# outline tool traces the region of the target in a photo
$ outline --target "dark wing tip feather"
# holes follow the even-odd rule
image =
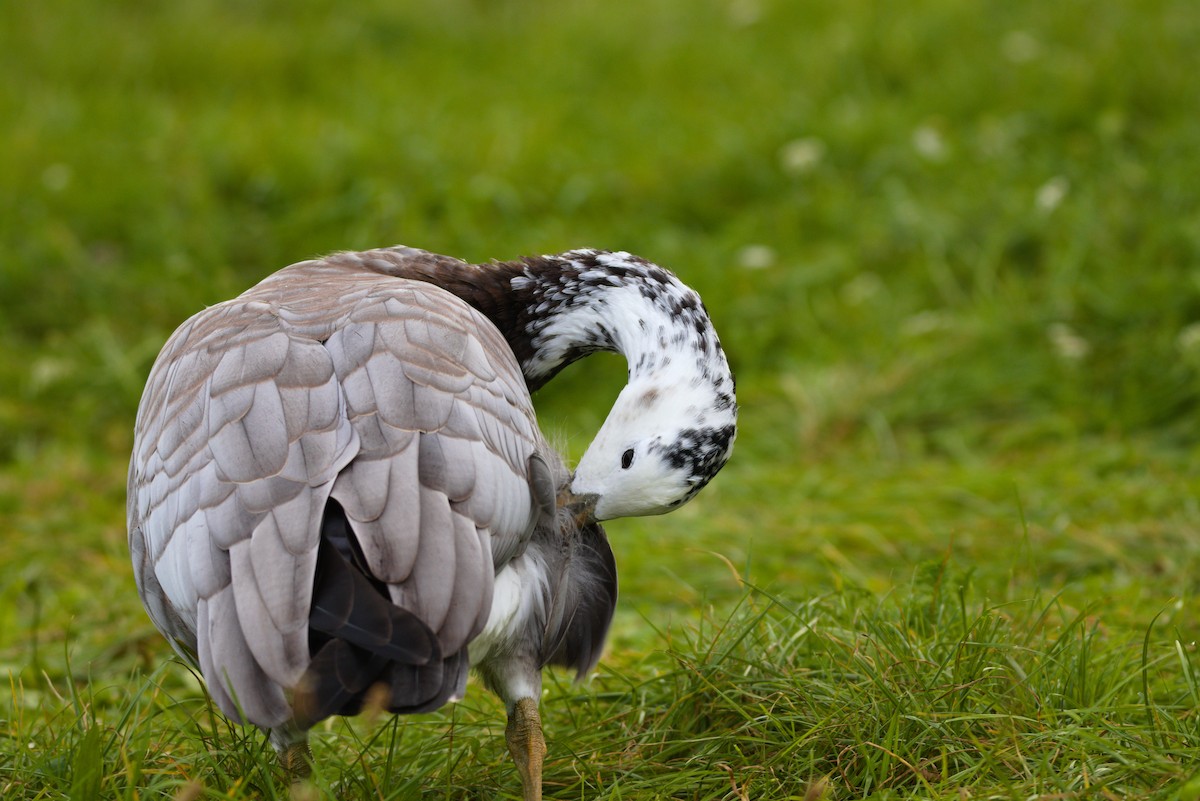
[[[546,663],[576,670],[576,681],[584,678],[600,659],[616,607],[618,587],[615,559],[603,528],[599,523],[590,522],[579,529],[571,556],[565,586],[573,587],[572,608],[564,610],[562,627],[556,632],[549,632]]]
[[[466,648],[426,666],[415,666],[392,662],[385,679],[389,694],[388,711],[397,714],[409,714],[433,711],[453,698],[461,696],[465,690],[469,662]]]
[[[310,630],[330,638],[342,640],[390,660],[416,665],[423,665],[442,657],[436,634],[415,615],[391,603],[364,574],[353,568],[332,544],[323,539],[318,554],[317,577],[309,619]]]
[[[388,662],[386,657],[359,648],[344,640],[332,639],[318,649],[294,694],[293,705],[296,721],[300,727],[306,729],[324,719],[334,715],[354,715],[361,711],[368,691],[379,679]]]
[[[382,685],[386,708],[394,713],[430,712],[463,692],[469,664],[466,649],[444,656],[435,633],[415,615],[391,603],[382,584],[371,579],[363,569],[344,511],[336,501],[330,501],[325,510],[309,624],[312,660],[295,692],[293,703],[298,723],[307,728],[332,715],[358,715],[374,685]]]

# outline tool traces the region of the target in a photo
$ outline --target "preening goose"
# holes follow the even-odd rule
[[[631,254],[588,250],[476,266],[406,246],[330,256],[285,267],[238,297],[198,312],[171,336],[154,364],[138,412],[128,488],[129,542],[139,594],[152,620],[183,658],[200,668],[211,696],[227,716],[267,729],[286,767],[295,773],[307,766],[307,730],[325,716],[356,714],[371,691],[393,712],[427,711],[463,695],[469,666],[504,700],[508,713],[507,739],[528,799],[540,799],[544,744],[538,712],[541,668],[550,663],[588,672],[599,657],[617,598],[616,571],[601,519],[669,512],[695,495],[728,460],[736,433],[735,381],[700,298],[669,272]],[[600,350],[621,352],[629,362],[628,382],[572,476],[540,433],[529,395],[573,360]]]

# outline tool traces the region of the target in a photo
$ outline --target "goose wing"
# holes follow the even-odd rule
[[[153,621],[183,654],[199,664],[214,698],[226,713],[270,728],[293,716],[284,690],[296,687],[310,662],[308,627],[324,510],[332,497],[343,508],[365,571],[428,632],[430,652],[455,653],[480,631],[489,614],[495,568],[521,551],[538,516],[554,503],[539,450],[544,447],[519,367],[500,333],[479,313],[438,287],[317,261],[286,268],[234,300],[209,308],[185,323],[169,340],[152,369],[138,414],[129,483],[130,544],[140,594]]]

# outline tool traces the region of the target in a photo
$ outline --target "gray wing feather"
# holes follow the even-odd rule
[[[210,597],[231,582],[231,574],[229,560],[225,552],[218,548],[208,526],[206,517],[202,516],[198,521],[179,532],[177,536],[186,543],[187,548],[186,563],[190,569],[189,574],[196,595],[201,598]]]
[[[449,503],[444,494],[421,487],[413,482],[416,487],[420,532],[443,532],[441,536],[421,537],[413,569],[406,581],[391,588],[393,599],[400,605],[413,611],[441,637],[443,625],[456,591],[457,553],[456,541],[459,532],[455,530]],[[444,651],[453,653],[452,644],[443,642]]]
[[[419,439],[418,477],[422,486],[442,491],[453,504],[469,499],[477,481],[477,473],[475,463],[476,454],[470,440],[448,435],[434,436],[423,435]]]
[[[340,475],[334,485],[332,495],[344,508],[370,572],[378,579],[390,584],[398,584],[407,580],[413,569],[421,541],[419,488],[410,478],[416,471],[418,448],[414,438],[409,446],[387,458],[375,459],[357,459]]]
[[[230,623],[239,620],[240,611],[235,604],[232,587],[227,587],[206,601],[201,601],[202,612],[199,645],[201,666],[210,689],[217,688],[214,698],[225,712],[239,721],[245,719],[265,727],[279,726],[291,718],[291,710],[279,685],[269,679],[250,652],[242,627]]]
[[[149,616],[156,626],[166,637],[177,653],[191,664],[197,667],[197,656],[195,648],[194,617],[190,623],[184,620],[170,604],[160,584],[146,548],[145,538],[140,530],[131,530],[130,543],[135,582]]]
[[[219,708],[235,719],[241,719],[240,712],[226,686],[228,676],[218,672],[213,659],[213,637],[212,624],[216,604],[209,599],[201,597],[196,602],[196,621],[193,626],[193,647],[197,652],[198,663],[206,680],[208,691]],[[227,586],[221,593],[212,597],[216,598],[223,594],[232,592]]]
[[[226,551],[236,543],[251,533],[261,518],[261,513],[250,512],[240,498],[240,493],[230,492],[218,504],[203,509],[203,524],[214,543],[221,551]],[[202,523],[191,518],[186,518],[183,523],[177,524],[184,526],[200,525]],[[206,479],[215,483],[217,479],[211,473]],[[162,516],[167,520],[179,520],[169,515]]]
[[[494,574],[491,562],[490,549],[486,548],[473,521],[458,512],[451,512],[450,518],[454,530],[455,562],[457,568],[453,580],[453,591],[444,621],[439,632],[440,639],[452,653],[459,650],[482,629],[486,621],[485,610],[490,613],[491,603],[491,579]]]

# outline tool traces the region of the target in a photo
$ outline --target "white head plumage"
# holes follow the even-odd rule
[[[566,263],[551,283],[530,270],[513,281],[520,291],[534,290],[539,299],[539,314],[530,324],[534,353],[523,366],[528,376],[556,370],[563,362],[593,350],[614,350],[627,357],[628,379],[605,422],[577,466],[570,489],[600,519],[665,513],[692,498],[721,468],[730,456],[736,433],[737,412],[734,379],[710,319],[698,295],[667,270],[627,253],[578,250],[547,258]]]

